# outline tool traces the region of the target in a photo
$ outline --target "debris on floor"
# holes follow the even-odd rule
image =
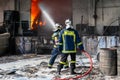
[[[57,60],[56,60],[54,65],[52,69],[50,69],[47,67],[50,56],[51,55],[24,55],[26,56],[21,55],[23,56],[16,56],[2,57],[0,60],[1,61],[0,68],[0,80],[54,80],[56,78],[68,78],[77,76],[75,75],[70,75],[69,70],[69,68],[65,69],[66,68],[62,69],[61,75],[57,75],[56,72],[57,74],[56,69],[57,71],[57,65],[59,61],[60,56],[59,55]],[[94,63],[93,69],[90,74],[86,76],[81,79],[77,79],[80,80],[119,80],[120,78],[116,76],[114,77],[105,76],[100,70],[98,66],[98,63],[95,61],[93,61]],[[82,65],[80,66],[79,64],[83,64],[82,63],[82,62],[76,61],[79,62],[76,69],[76,73],[77,72],[82,74],[89,69],[89,66],[87,67],[85,67]],[[86,62],[88,61],[83,59],[85,58],[84,57],[82,58],[83,57],[80,58],[78,55],[77,60],[79,60],[79,58],[84,60],[85,61],[83,61],[84,63],[88,63],[87,65],[89,65],[89,63],[90,62]],[[9,62],[9,60],[7,59],[14,60]],[[3,61],[2,60],[2,59],[6,60],[5,62]],[[27,56],[27,59],[26,57]]]

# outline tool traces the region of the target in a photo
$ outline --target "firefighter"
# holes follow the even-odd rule
[[[62,52],[61,58],[58,66],[57,67],[57,72],[60,76],[61,68],[62,70],[63,66],[65,63],[67,59],[67,58],[69,54],[71,58],[70,65],[70,74],[75,74],[77,73],[73,70],[75,70],[76,56],[76,50],[77,46],[80,50],[84,51],[84,48],[78,33],[75,29],[74,30],[72,24],[71,26],[71,22],[68,18],[65,22],[66,26],[67,27],[60,32],[59,41],[59,46],[58,47],[60,52]]]
[[[58,48],[58,39],[61,29],[62,31],[62,26],[60,24],[56,23],[55,25],[56,29],[53,34],[52,36],[53,44],[54,42],[54,47],[51,53],[51,57],[49,61],[48,68],[52,68],[53,65],[55,60],[58,55],[59,53],[60,55],[60,52]],[[65,68],[68,68],[68,63],[66,63],[65,66]]]

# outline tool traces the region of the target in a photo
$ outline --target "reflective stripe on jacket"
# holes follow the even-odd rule
[[[60,30],[55,31],[52,35],[52,39],[54,43],[54,48],[56,48],[57,47],[59,42],[58,41],[59,36],[60,32]]]
[[[83,47],[83,45],[77,31],[71,28],[67,29],[65,29],[60,32],[59,41],[59,50],[63,52],[61,53],[76,53],[76,49],[78,46],[80,50],[81,50],[85,49]]]

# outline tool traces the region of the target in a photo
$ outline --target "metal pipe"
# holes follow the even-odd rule
[[[97,5],[99,1],[100,0],[95,0],[95,4],[94,11],[94,15],[93,18],[94,16],[95,28],[97,25]]]
[[[100,0],[95,0],[95,2],[94,6],[95,4],[94,9],[94,14],[93,16],[94,20],[94,24],[96,29],[97,23],[97,16],[98,18],[97,13],[97,5],[99,1]],[[95,34],[97,29],[96,30],[95,28],[95,33],[94,31]]]

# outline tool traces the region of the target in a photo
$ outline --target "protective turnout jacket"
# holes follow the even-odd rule
[[[76,51],[77,47],[81,50],[84,50],[83,45],[79,36],[78,32],[75,30],[71,28],[67,28],[69,29],[65,29],[60,32],[59,41],[59,47],[58,45],[59,50],[63,53],[76,53],[77,49]]]
[[[60,34],[60,30],[55,31],[52,35],[52,39],[54,43],[54,48],[57,48],[58,44],[58,39]]]

